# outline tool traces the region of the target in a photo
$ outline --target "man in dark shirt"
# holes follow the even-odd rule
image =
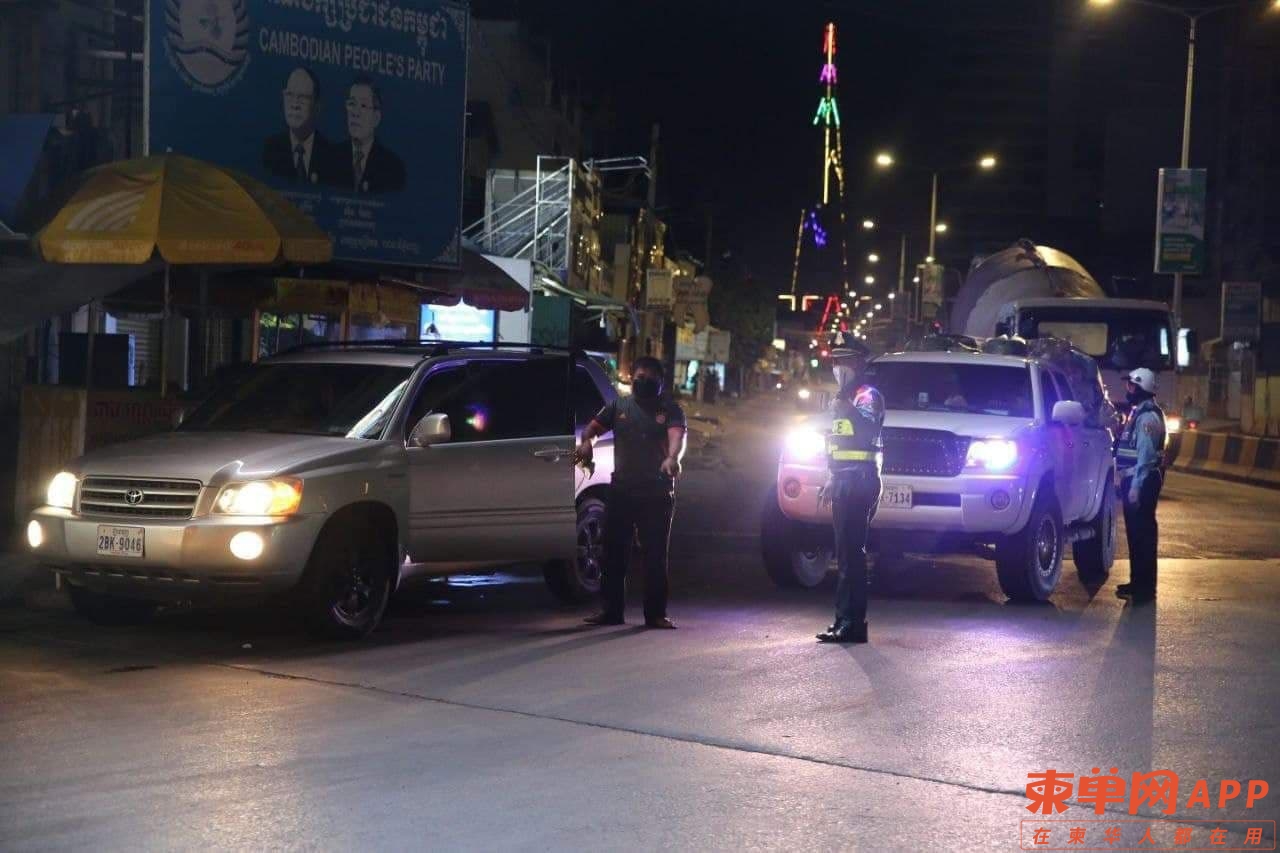
[[[614,468],[605,532],[603,578],[604,609],[585,620],[591,625],[616,625],[624,623],[625,581],[634,534],[638,532],[646,574],[644,608],[646,626],[670,629],[677,627],[667,616],[669,540],[674,506],[675,481],[681,473],[681,462],[686,446],[686,420],[680,407],[663,394],[664,368],[656,358],[644,357],[637,359],[633,369],[632,396],[621,397],[604,407],[583,432],[578,451],[580,460],[592,460],[592,439],[613,431]]]

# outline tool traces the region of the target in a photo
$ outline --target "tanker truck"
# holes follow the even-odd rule
[[[1145,367],[1157,373],[1158,401],[1165,412],[1169,435],[1178,432],[1184,426],[1183,401],[1178,398],[1177,371],[1188,365],[1196,344],[1191,330],[1178,330],[1168,305],[1148,300],[1108,298],[1097,282],[1079,262],[1062,251],[1023,240],[982,260],[971,271],[957,297],[951,315],[950,332],[975,338],[1009,334],[1031,339],[1051,336],[1067,340],[1098,362],[1110,399],[1126,410],[1124,377],[1135,368]]]

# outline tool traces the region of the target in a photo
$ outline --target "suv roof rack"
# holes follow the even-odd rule
[[[363,341],[318,341],[296,345],[278,354],[283,355],[293,353],[326,349],[371,349],[424,350],[424,358],[446,354],[454,350],[473,349],[507,349],[532,352],[536,354],[551,353],[579,354],[581,349],[539,344],[448,341],[429,339],[383,339]]]

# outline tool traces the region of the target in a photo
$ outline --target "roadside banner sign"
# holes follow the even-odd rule
[[[1260,340],[1262,321],[1262,288],[1260,282],[1224,282],[1222,294],[1221,334],[1222,340],[1233,342],[1240,341],[1255,342]]]
[[[384,2],[339,2],[335,0],[148,0],[144,113],[149,154],[174,152],[237,169],[279,190],[332,237],[335,258],[396,265],[456,268],[460,265],[460,229],[469,12],[465,3],[448,0],[388,0]]]
[[[1182,273],[1196,275],[1203,273],[1205,261],[1205,229],[1207,173],[1205,169],[1159,169],[1154,271],[1158,273]]]

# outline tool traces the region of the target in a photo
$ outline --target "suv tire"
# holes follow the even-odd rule
[[[1016,601],[1047,601],[1055,589],[1061,574],[1065,536],[1061,514],[1049,483],[1045,483],[1037,496],[1026,526],[1019,532],[1001,539],[996,546],[997,575],[1002,589],[1009,598]]]
[[[554,596],[565,603],[576,604],[596,599],[601,591],[604,550],[604,535],[607,516],[607,504],[598,496],[588,496],[579,501],[577,507],[577,552],[574,560],[559,560],[548,563],[544,568],[544,579]]]
[[[376,527],[347,523],[329,526],[318,537],[304,575],[302,594],[304,622],[309,632],[320,638],[350,640],[364,638],[378,626],[390,599],[398,549],[394,541],[384,541]]]
[[[820,531],[798,523],[784,515],[779,505],[776,484],[768,491],[762,513],[761,544],[766,571],[772,581],[780,588],[813,588],[822,584],[828,576],[832,550],[823,540]]]
[[[1102,584],[1107,578],[1113,565],[1116,551],[1118,530],[1116,500],[1109,484],[1096,517],[1087,524],[1094,531],[1091,538],[1075,542],[1072,547],[1074,560],[1079,580],[1088,587]]]
[[[74,610],[81,616],[98,625],[111,626],[135,625],[148,621],[154,614],[157,608],[156,603],[119,597],[99,592],[74,584],[67,584],[68,594]]]

